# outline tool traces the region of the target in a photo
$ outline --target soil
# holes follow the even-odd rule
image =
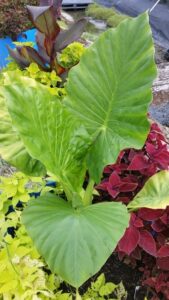
[[[141,285],[142,274],[139,270],[140,267],[142,267],[141,262],[138,262],[137,266],[133,267],[133,268],[127,263],[125,263],[119,260],[117,254],[113,253],[110,257],[105,264],[97,274],[91,278],[80,287],[79,292],[82,296],[91,285],[92,282],[96,281],[97,277],[103,272],[106,278],[106,282],[112,282],[116,284],[118,284],[122,281],[127,292],[127,296],[125,296],[121,298],[118,299],[121,300],[145,300],[145,296],[147,299],[151,299],[152,296],[156,296],[156,293],[150,289]],[[61,283],[61,288],[66,294],[66,292],[70,293],[75,294],[75,289],[73,288],[69,285],[65,283]],[[160,300],[165,300],[162,295],[161,295],[159,299]],[[117,298],[113,295],[110,295],[115,299]],[[95,299],[93,300],[97,300],[99,299]],[[158,299],[157,297],[156,300]]]
[[[106,263],[97,274],[80,287],[79,291],[80,295],[83,295],[90,286],[91,282],[95,281],[98,276],[103,272],[106,278],[106,282],[112,282],[116,284],[120,283],[122,281],[127,291],[127,298],[125,297],[120,300],[144,300],[144,298],[146,294],[146,289],[144,288],[143,287],[140,291],[140,285],[141,273],[138,268],[139,266],[135,268],[132,268],[126,264],[120,261],[119,260],[116,254],[112,254],[110,258],[108,259]],[[65,292],[74,292],[74,290],[72,287],[65,283],[61,284],[61,288]]]

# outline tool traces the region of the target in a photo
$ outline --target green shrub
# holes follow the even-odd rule
[[[119,23],[129,17],[125,15],[122,15],[116,12],[116,10],[112,8],[107,8],[103,6],[99,5],[95,3],[96,4],[93,4],[89,5],[86,11],[86,15],[92,17],[96,19],[103,20],[105,20],[106,21],[108,26],[113,27],[117,27]]]
[[[86,15],[94,18],[102,20],[106,20],[115,14],[116,14],[116,11],[113,9],[107,8],[103,6],[96,4],[91,4],[91,6],[90,4],[86,10]]]
[[[128,17],[124,15],[117,14],[115,15],[110,17],[107,21],[107,25],[110,27],[117,27],[120,23],[121,22],[127,18],[128,18]]]
[[[10,36],[15,40],[18,34],[25,30],[26,30],[32,27],[31,23],[28,18],[26,7],[26,5],[37,5],[39,1],[35,0],[2,0],[4,1],[0,1],[0,38],[2,38],[6,36]]]

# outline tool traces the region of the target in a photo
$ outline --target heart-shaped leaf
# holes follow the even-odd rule
[[[169,183],[169,171],[162,171],[154,175],[147,181],[142,189],[136,196],[133,201],[132,201],[128,204],[128,208],[132,210],[136,210],[140,208],[162,209],[165,209],[168,205],[169,207],[169,187],[168,189]]]
[[[152,40],[151,32],[148,19],[148,15],[145,13],[136,18],[122,22],[116,29],[111,29],[102,34],[94,44],[84,53],[79,64],[70,70],[67,88],[67,98],[65,102],[74,115],[85,125],[89,132],[93,137],[93,144],[88,159],[88,165],[90,173],[96,182],[99,182],[104,166],[115,162],[121,150],[125,148],[142,148],[148,133],[149,128],[149,124],[147,120],[147,109],[152,97],[151,89],[152,83],[156,75],[156,67],[154,61],[154,50]]]
[[[23,213],[23,221],[38,250],[45,259],[52,271],[57,273],[65,280],[73,286],[77,288],[98,271],[106,261],[113,251],[128,225],[129,219],[129,215],[125,206],[120,203],[110,202],[91,205],[76,210],[72,208],[70,204],[54,195],[45,195],[29,202],[28,206]]]

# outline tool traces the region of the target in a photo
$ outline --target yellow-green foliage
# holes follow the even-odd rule
[[[119,26],[118,25],[119,23],[125,19],[129,17],[128,16],[119,14],[115,9],[111,8],[107,8],[98,4],[90,4],[86,10],[86,15],[92,17],[96,19],[103,20],[105,20],[106,21],[108,26],[113,27]]]
[[[17,64],[13,61],[9,62],[6,68],[4,68],[0,75],[0,83],[4,84],[4,74],[9,71],[15,71],[17,75],[29,77],[34,79],[39,82],[47,86],[49,90],[52,95],[56,95],[60,97],[61,98],[65,95],[65,91],[64,87],[58,87],[56,86],[62,82],[62,79],[58,76],[54,70],[50,72],[46,72],[41,70],[40,69],[36,63],[31,63],[29,67],[23,70],[20,70]]]
[[[14,71],[19,75],[28,77],[32,78],[41,83],[47,86],[51,94],[59,97],[62,99],[65,95],[65,91],[64,86],[62,83],[62,79],[58,76],[54,70],[50,72],[46,72],[40,69],[36,63],[31,63],[29,67],[21,71],[15,61],[10,61],[7,66],[7,67],[4,68],[0,74],[0,83],[3,84],[4,82],[4,74],[9,71]],[[65,48],[59,56],[59,61],[62,67],[69,68],[70,68],[78,63],[81,57],[85,50],[85,49],[84,45],[78,42],[74,42]],[[14,43],[18,46],[27,45],[32,46],[34,45],[30,42],[16,42]]]
[[[75,299],[74,293],[63,293],[60,287],[62,281],[60,277],[51,273],[38,252],[37,251],[31,239],[27,234],[24,226],[21,221],[21,215],[25,202],[29,201],[30,197],[30,193],[35,192],[45,193],[48,191],[58,194],[63,192],[58,182],[56,188],[46,186],[47,180],[55,180],[55,178],[49,178],[45,179],[38,177],[33,177],[27,176],[19,172],[18,172],[9,177],[0,177],[0,300],[46,300],[50,299],[61,300],[71,300]],[[127,294],[122,283],[116,285],[110,282],[106,282],[104,274],[101,274],[91,285],[83,296],[79,295],[78,300],[104,300],[108,299],[121,300],[126,300]],[[19,200],[22,201],[22,206],[17,205]],[[13,232],[13,237],[11,236],[11,232]]]
[[[115,300],[119,300],[123,299],[123,300],[127,299],[127,293],[122,283],[122,282],[118,284],[115,284],[111,282],[106,282],[104,273],[103,275],[102,273],[97,279],[96,281],[92,283],[90,288],[88,288],[87,292],[83,295],[82,300],[95,300],[95,299],[99,300],[110,299]],[[113,292],[114,297],[112,298],[111,296]]]
[[[56,95],[61,97],[66,94],[64,88],[61,88],[57,87],[58,83],[60,83],[62,82],[61,78],[57,75],[55,71],[53,70],[50,72],[41,71],[36,63],[31,63],[29,67],[25,70],[21,72],[25,74],[24,75],[34,79],[43,84],[48,86],[48,88],[51,94]]]
[[[21,47],[21,46],[25,46],[34,47],[35,43],[30,41],[22,42],[17,41],[12,43],[15,45]]]
[[[48,299],[60,299],[61,292],[58,292],[61,280],[58,276],[45,272],[44,267],[47,271],[47,268],[26,232],[24,227],[21,222],[21,210],[23,210],[16,205],[20,199],[23,203],[28,201],[30,197],[29,193],[33,191],[35,192],[40,191],[45,189],[45,180],[38,178],[31,178],[19,172],[9,177],[0,177],[1,182],[0,183],[0,237],[0,299],[5,300],[9,300],[13,299],[17,300]],[[11,228],[15,229],[15,235],[13,239],[9,233],[10,233]],[[65,294],[65,300],[72,299]],[[13,210],[9,209],[13,204]]]
[[[59,62],[62,66],[66,68],[70,68],[78,63],[83,53],[84,53],[85,49],[84,45],[78,42],[74,42],[68,46],[63,50],[59,56]]]

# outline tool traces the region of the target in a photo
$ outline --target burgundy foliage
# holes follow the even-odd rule
[[[77,21],[67,30],[62,30],[57,22],[57,19],[60,19],[60,8],[62,0],[54,1],[43,0],[41,2],[42,6],[33,6],[27,5],[28,14],[31,21],[33,25],[37,30],[36,36],[36,40],[38,48],[38,52],[37,50],[25,45],[21,47],[22,46],[17,46],[14,50],[8,47],[9,55],[14,59],[21,69],[28,67],[32,62],[36,63],[41,70],[49,72],[55,70],[58,75],[62,75],[62,74],[67,72],[68,70],[59,65],[57,57],[57,53],[62,50],[74,41],[79,39],[84,30],[87,21],[84,18]],[[53,6],[43,6],[49,2],[53,4]]]
[[[152,300],[163,299],[158,296],[160,291],[165,299],[169,299],[169,206],[165,210],[161,209],[154,210],[145,208],[141,208],[136,212],[131,213],[130,223],[124,235],[120,241],[116,249],[120,259],[126,258],[127,257],[134,266],[138,260],[142,260],[144,267],[142,268],[143,274],[143,284],[153,288],[157,294],[157,296],[153,296]],[[165,139],[160,129],[156,123],[153,123],[149,134],[145,144],[141,150],[127,149],[121,152],[115,164],[107,166],[104,170],[104,179],[97,187],[103,199],[111,198],[114,201],[120,201],[126,204],[128,204],[142,188],[149,177],[161,170],[165,170],[169,169],[169,150]],[[148,258],[152,258],[154,263],[153,268],[150,263],[145,262]]]

